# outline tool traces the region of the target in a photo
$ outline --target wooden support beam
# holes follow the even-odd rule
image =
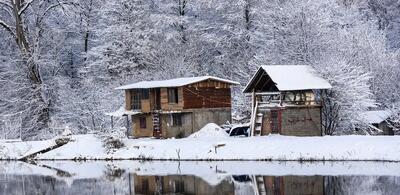
[[[268,96],[275,95],[279,95],[282,93],[280,92],[253,92],[250,94],[244,94],[247,96],[254,96],[252,95],[259,96]]]

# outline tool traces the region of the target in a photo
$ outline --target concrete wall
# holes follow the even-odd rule
[[[186,137],[193,133],[192,122],[192,113],[180,113],[182,117],[182,126],[173,126],[172,123],[172,115],[170,114],[163,114],[161,118],[162,124],[163,129],[162,127],[163,132],[162,133],[163,137],[167,138],[181,136]]]
[[[208,108],[206,109],[191,109],[186,111],[188,112],[178,113],[182,115],[182,126],[172,126],[172,114],[162,114],[160,115],[162,135],[163,138],[168,138],[180,136],[186,137],[199,130],[207,124],[210,123],[215,123],[218,125],[224,125],[227,121],[231,122],[231,108]],[[132,123],[133,133],[134,137],[153,137],[153,133],[152,114],[141,114],[139,115],[135,115],[132,117],[133,125]],[[146,120],[147,124],[145,129],[140,129],[140,120],[138,119],[142,116],[146,116]]]
[[[322,136],[321,128],[320,107],[300,107],[298,108],[291,108],[283,110],[282,115],[282,126],[281,133],[282,135],[303,136]]]
[[[209,108],[205,109],[193,109],[193,127],[194,131],[200,130],[204,126],[209,123],[214,123],[218,125],[222,125],[226,123],[227,122],[231,122],[231,108]]]
[[[270,108],[273,109],[281,109],[281,128],[280,135],[301,136],[322,136],[321,128],[320,107],[318,106],[289,106],[291,107],[279,108]],[[271,133],[271,113],[269,109],[263,112],[264,115],[263,120],[262,135],[267,135]]]
[[[269,195],[280,194],[303,194],[303,195],[307,194],[320,195],[324,194],[324,176],[283,176],[285,177],[279,176],[264,176],[265,194]]]
[[[225,124],[227,121],[231,122],[231,108],[209,108],[207,109],[192,109],[188,110],[187,109],[188,113],[182,113],[182,127],[172,126],[171,124],[172,116],[169,114],[163,114],[162,117],[163,137],[166,138],[181,136],[186,137],[199,130],[207,124],[210,123],[215,123],[219,125]]]

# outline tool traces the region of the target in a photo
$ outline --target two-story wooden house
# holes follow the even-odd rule
[[[244,92],[252,95],[251,135],[266,135],[272,133],[276,133],[284,135],[301,136],[322,136],[321,113],[321,103],[318,95],[320,91],[330,89],[331,85],[325,80],[317,75],[315,71],[311,66],[297,65],[270,65],[268,66],[261,66],[251,79],[245,88]]]
[[[131,114],[132,124],[132,135],[135,137],[160,137],[164,138],[175,137],[185,137],[198,130],[208,123],[215,123],[221,125],[231,121],[231,85],[235,85],[240,84],[230,80],[209,76],[203,76],[201,77],[177,78],[176,79],[152,81],[143,81],[119,87],[115,89],[121,90],[125,90],[125,109],[135,114]]]

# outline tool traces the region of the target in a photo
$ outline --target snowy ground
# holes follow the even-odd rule
[[[72,137],[73,141],[61,147],[37,156],[37,159],[56,159],[60,160],[65,159],[131,159],[188,160],[371,160],[394,161],[400,161],[400,138],[396,136],[336,136],[314,137],[295,137],[274,135],[258,137],[239,138],[227,137],[223,136],[214,138],[206,137],[161,140],[148,138],[144,139],[123,139],[125,146],[114,151],[107,152],[103,146],[101,139],[93,135],[76,135]]]
[[[105,138],[97,136],[93,134],[79,135],[70,135],[71,141],[66,144],[42,154],[38,154],[34,159],[38,160],[102,160],[117,159],[121,160],[128,159],[159,160],[270,160],[293,161],[328,161],[332,160],[349,161],[400,161],[400,137],[396,136],[335,136],[313,137],[299,137],[275,135],[252,137],[230,137],[221,128],[214,124],[209,124],[200,130],[187,138],[179,139],[154,139],[148,138],[134,139],[120,138],[124,146],[117,149],[105,146]],[[0,159],[18,159],[49,147],[54,146],[54,140],[49,140],[45,141],[19,142],[5,143],[7,142],[0,142]]]
[[[56,145],[54,139],[50,139],[52,140],[38,141],[31,141],[27,142],[17,141],[9,142],[5,140],[0,140],[0,159],[18,159],[24,157],[42,150],[52,146]]]

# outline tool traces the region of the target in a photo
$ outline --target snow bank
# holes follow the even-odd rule
[[[206,125],[203,128],[189,136],[189,138],[218,138],[220,137],[225,138],[230,136],[220,127],[214,123],[210,123]]]
[[[53,139],[49,140],[39,141],[35,141],[21,142],[23,141],[17,142],[5,142],[0,141],[0,159],[18,159],[43,150],[52,146],[56,145],[55,141],[56,140]]]
[[[223,137],[216,139],[185,138],[181,139],[170,139],[162,140],[145,138],[141,139],[122,139],[125,146],[110,153],[105,152],[103,145],[102,140],[92,135],[72,136],[75,141],[36,157],[38,159],[105,159],[142,159],[165,160],[271,160],[296,160],[300,161],[309,160],[318,160],[322,161],[331,160],[341,160],[345,161],[352,160],[358,160],[400,161],[400,138],[396,136],[335,136],[313,137],[297,137],[273,135],[267,136],[241,138]]]

